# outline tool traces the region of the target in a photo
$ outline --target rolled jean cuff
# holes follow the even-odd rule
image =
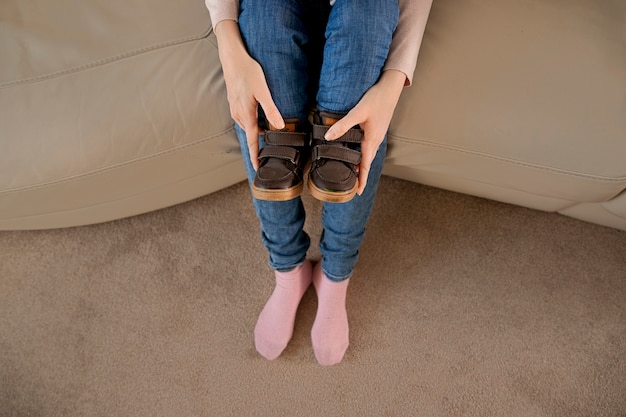
[[[351,272],[349,275],[340,277],[327,273],[327,270],[326,272],[322,266],[322,271],[326,278],[333,282],[338,283],[346,280],[351,278],[352,274]]]
[[[299,262],[292,265],[286,265],[288,266],[280,265],[280,266],[272,264],[271,261],[269,265],[272,270],[279,272],[290,272],[304,263],[306,259],[306,257],[299,261]]]

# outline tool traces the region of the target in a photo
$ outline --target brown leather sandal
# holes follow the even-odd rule
[[[358,186],[358,175],[357,166],[361,160],[360,144],[363,138],[363,131],[356,125],[340,138],[329,142],[323,138],[331,125],[344,116],[327,112],[319,112],[314,115],[313,119],[311,167],[307,184],[311,195],[317,199],[326,202],[340,203],[350,201],[356,194]]]
[[[285,119],[285,129],[278,130],[266,129],[264,137],[265,146],[260,150],[258,157],[260,161],[251,189],[254,197],[261,200],[282,201],[293,199],[300,195],[303,189],[304,169],[309,159],[310,147],[310,133],[302,131],[304,124],[297,119]]]

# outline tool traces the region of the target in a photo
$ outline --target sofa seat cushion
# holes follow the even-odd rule
[[[2,135],[0,139],[0,228],[25,228],[56,227],[97,222],[136,214],[188,200],[235,183],[245,178],[237,143],[234,139],[215,42],[208,13],[203,3],[193,0],[144,2],[139,0],[120,1],[92,1],[64,0],[60,2],[8,0],[1,5],[0,35],[0,99]]]
[[[626,3],[618,0],[584,1],[466,1],[436,0],[433,5],[421,50],[414,86],[405,92],[397,109],[390,133],[391,145],[385,172],[395,176],[440,187],[540,209],[555,211],[580,203],[608,202],[626,188],[626,30]]]

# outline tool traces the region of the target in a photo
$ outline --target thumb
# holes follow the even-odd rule
[[[357,125],[361,122],[354,111],[351,111],[331,126],[325,135],[325,140],[334,140],[339,138],[349,131],[348,130]]]

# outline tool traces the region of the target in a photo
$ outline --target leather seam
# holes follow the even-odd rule
[[[118,168],[127,166],[138,162],[142,162],[161,157],[168,154],[181,151],[186,149],[227,135],[235,129],[232,127],[214,135],[205,137],[186,144],[145,156],[126,161],[80,174],[73,175],[42,183],[13,188],[0,191],[0,196],[12,193],[34,190],[52,185],[60,184],[76,180],[77,179],[88,177],[104,173]],[[215,155],[232,153],[231,152],[214,152]]]
[[[607,177],[596,175],[580,173],[572,171],[550,167],[543,165],[524,162],[510,158],[474,151],[447,145],[442,145],[422,140],[412,140],[389,134],[391,141],[397,141],[409,144],[415,144],[434,148],[438,148],[479,157],[495,160],[534,169],[541,170],[563,175],[582,178],[601,182],[612,183],[617,183],[626,181],[626,176],[620,177]]]
[[[164,42],[149,46],[129,51],[81,65],[50,73],[24,79],[12,81],[6,83],[0,84],[0,89],[2,89],[35,83],[61,77],[67,75],[76,73],[102,66],[118,61],[137,56],[154,51],[201,40],[206,38],[212,33],[212,29],[209,29],[200,35],[196,35],[171,41]]]

